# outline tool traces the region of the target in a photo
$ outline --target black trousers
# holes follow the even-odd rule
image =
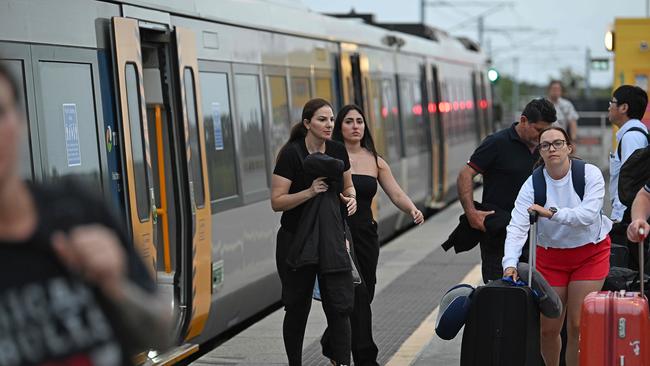
[[[352,353],[355,365],[362,366],[378,366],[377,360],[378,350],[372,335],[372,316],[371,303],[374,298],[379,251],[379,244],[377,230],[377,224],[372,218],[351,220],[349,224],[353,242],[355,262],[362,278],[362,284],[355,287],[354,309],[351,316],[352,338]]]
[[[482,266],[482,272],[483,282],[487,284],[489,281],[501,279],[503,276],[502,260],[504,255],[504,247],[506,235],[504,231],[503,235],[499,235],[489,240],[482,240],[480,243]],[[527,263],[529,260],[528,243],[526,243],[523,248],[519,261]]]
[[[305,331],[312,300],[312,294],[316,277],[318,275],[323,309],[327,318],[328,329],[325,335],[327,342],[323,349],[324,355],[340,364],[350,365],[351,339],[350,316],[353,306],[353,283],[351,273],[347,272],[319,275],[318,266],[308,266],[297,269],[289,268],[286,262],[288,250],[294,235],[280,227],[277,237],[276,263],[282,284],[282,299],[285,309],[285,315],[283,325],[283,337],[288,360],[290,366],[298,366],[302,364],[302,351]]]

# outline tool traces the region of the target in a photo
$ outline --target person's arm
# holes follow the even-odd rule
[[[352,215],[357,211],[356,192],[352,179],[351,169],[349,169],[343,173],[343,191],[340,196],[341,199],[346,206],[348,212],[348,216]]]
[[[403,212],[410,215],[416,224],[419,224],[423,222],[423,215],[421,211],[417,209],[417,208],[413,202],[401,188],[395,179],[388,164],[382,158],[378,158],[378,180],[382,188],[386,193],[394,205],[398,207]]]
[[[504,256],[502,260],[502,267],[504,271],[504,275],[510,276],[516,273],[516,267],[522,252],[522,249],[526,242],[530,225],[528,209],[534,202],[534,193],[532,185],[532,179],[529,177],[521,188],[516,199],[514,208],[511,213],[511,220],[506,230],[507,234],[504,247]],[[528,250],[534,250],[537,248],[531,248]]]
[[[57,231],[52,237],[52,244],[54,251],[65,266],[73,273],[98,288],[108,301],[108,305],[115,315],[113,318],[119,327],[129,334],[131,341],[138,344],[128,344],[133,349],[143,350],[147,348],[166,349],[171,343],[172,313],[167,303],[154,293],[147,292],[128,277],[128,255],[116,233],[108,227],[98,224],[75,227],[67,234]]]
[[[302,204],[320,193],[327,191],[328,186],[324,181],[326,177],[319,177],[313,181],[311,187],[299,192],[288,194],[292,181],[284,177],[274,174],[272,175],[271,190],[271,205],[274,212],[282,212],[290,210]]]
[[[549,220],[562,224],[574,227],[587,226],[593,225],[601,220],[601,213],[605,191],[605,186],[603,176],[599,169],[592,165],[587,164],[585,167],[585,190],[583,200],[578,206],[571,208],[558,208],[558,211]],[[567,186],[568,189],[574,190],[572,186]]]
[[[567,123],[568,129],[569,127],[571,141],[572,140],[575,144],[575,142],[577,138],[577,131],[578,127],[577,123],[577,119],[569,119]]]
[[[573,142],[574,140],[575,143],[578,133],[577,134],[578,129],[577,121],[579,118],[579,116],[573,105],[570,101],[567,101],[568,103],[569,110],[567,114],[567,127],[568,127],[571,134],[570,136]]]
[[[632,221],[628,227],[627,234],[629,241],[637,243],[641,241],[640,229],[643,229],[646,237],[650,234],[650,226],[647,221],[647,220],[650,215],[650,185],[646,185],[638,192],[633,203],[631,213],[631,219]]]
[[[480,230],[484,232],[486,231],[484,224],[485,217],[495,212],[493,211],[481,211],[476,209],[473,199],[474,191],[473,177],[479,173],[468,165],[465,165],[459,174],[457,180],[457,186],[459,198],[460,201],[469,223],[472,228]]]

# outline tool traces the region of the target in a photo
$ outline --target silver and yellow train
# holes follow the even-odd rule
[[[275,236],[280,217],[269,209],[269,184],[276,152],[287,138],[291,122],[298,122],[303,104],[312,97],[324,97],[338,106],[353,102],[364,106],[380,153],[389,163],[399,183],[421,208],[442,206],[455,196],[455,177],[479,141],[492,130],[486,57],[469,41],[426,28],[428,39],[378,25],[317,14],[290,0],[261,1],[213,0],[3,0],[0,4],[0,56],[18,75],[24,92],[23,105],[28,121],[23,168],[25,178],[45,182],[69,175],[78,176],[115,204],[167,302],[178,311],[178,346],[153,357],[155,362],[171,363],[189,356],[202,344],[280,300],[280,286],[275,264]],[[382,239],[408,226],[410,222],[381,193],[374,206]]]

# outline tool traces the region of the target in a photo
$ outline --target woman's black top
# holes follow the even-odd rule
[[[352,178],[356,192],[357,210],[355,214],[351,216],[349,221],[353,224],[359,220],[368,221],[368,219],[372,219],[372,215],[371,204],[373,199],[377,192],[377,178],[367,175],[352,174]]]
[[[305,173],[302,167],[302,161],[309,154],[303,138],[289,144],[283,148],[279,154],[273,173],[288,179],[292,182],[288,193],[291,194],[299,192],[309,188],[316,177],[311,176]],[[282,228],[292,233],[296,231],[304,205],[304,203],[294,208],[283,212],[281,220],[281,224]],[[325,154],[344,161],[344,172],[350,169],[349,157],[344,145],[339,142],[327,140]],[[337,193],[342,193],[343,185],[342,178],[337,182],[327,182],[331,189],[335,189]]]

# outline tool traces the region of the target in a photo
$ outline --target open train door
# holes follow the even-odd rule
[[[186,339],[194,338],[201,333],[207,320],[210,308],[212,291],[211,246],[211,220],[209,186],[207,178],[207,166],[203,120],[201,110],[196,41],[196,37],[192,30],[176,27],[174,32],[175,36],[178,66],[179,87],[181,107],[181,121],[184,132],[183,136],[185,152],[192,219],[191,241],[192,261],[191,291],[192,295],[190,316]]]
[[[210,211],[204,135],[199,92],[196,42],[193,32],[183,29],[172,30],[164,27],[148,29],[136,19],[114,17],[112,22],[114,61],[121,127],[118,133],[121,142],[127,219],[136,247],[157,283],[161,297],[177,312],[177,339],[181,344],[201,334],[208,318],[212,295],[211,238]],[[189,342],[151,360],[156,364],[181,359],[199,348]],[[171,59],[171,63],[152,61]]]
[[[155,277],[157,264],[157,254],[154,241],[154,230],[153,226],[155,210],[153,198],[154,193],[152,184],[151,163],[148,134],[147,116],[145,112],[142,64],[138,23],[136,20],[116,17],[112,19],[113,33],[115,70],[117,79],[118,102],[120,107],[121,123],[121,133],[123,153],[123,169],[125,173],[126,197],[127,209],[129,213],[128,219],[134,243],[150,273]]]

